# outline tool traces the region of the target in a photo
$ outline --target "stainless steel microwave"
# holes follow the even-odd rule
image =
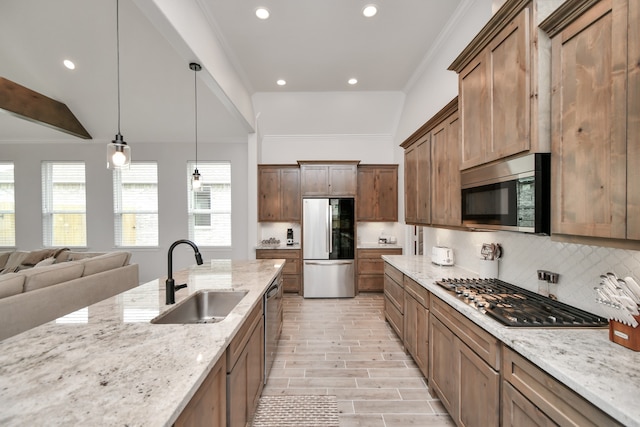
[[[493,229],[542,234],[550,234],[550,153],[535,153],[468,170],[461,173],[461,195],[462,223],[466,226],[479,229]]]

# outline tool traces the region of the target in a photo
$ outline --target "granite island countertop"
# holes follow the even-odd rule
[[[624,425],[632,427],[640,427],[640,407],[639,403],[640,389],[640,352],[635,352],[610,341],[608,337],[608,329],[598,329],[566,328],[558,329],[506,327],[490,317],[483,314],[458,299],[434,283],[437,279],[458,277],[469,278],[477,277],[477,274],[456,266],[437,266],[431,263],[429,257],[402,255],[382,255],[384,260],[417,282],[436,296],[449,304],[462,314],[591,403]]]
[[[164,277],[154,280],[67,316],[40,326],[0,342],[0,426],[44,425],[98,425],[157,426],[172,425],[220,357],[252,309],[260,302],[268,286],[281,270],[284,261],[270,259],[249,261],[215,260],[174,273],[176,283],[188,283],[188,288],[176,291],[176,303],[200,289],[245,290],[249,292],[224,320],[213,324],[164,325],[148,323],[152,318],[172,307],[165,305]]]

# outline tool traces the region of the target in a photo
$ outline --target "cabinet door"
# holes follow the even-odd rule
[[[444,225],[457,226],[461,225],[461,189],[459,168],[460,146],[459,134],[460,130],[458,114],[454,114],[446,119],[443,123],[432,131],[431,149],[432,153],[432,167],[431,222],[435,225]]]
[[[631,0],[628,4],[629,27],[628,42],[628,73],[627,94],[628,98],[627,143],[627,239],[640,240],[640,185],[636,184],[640,182],[640,65],[640,25],[636,25],[640,20],[640,2]]]
[[[430,224],[431,217],[430,212],[431,175],[430,171],[431,163],[430,136],[424,140],[418,142],[416,147],[417,155],[417,223],[424,225]]]
[[[430,316],[429,335],[430,348],[429,361],[429,387],[434,391],[450,414],[457,414],[457,400],[459,378],[460,374],[457,368],[455,358],[455,335],[433,315]]]
[[[558,425],[553,421],[515,389],[507,382],[503,380],[502,391],[502,427],[553,427]]]
[[[357,217],[358,221],[375,221],[377,217],[378,203],[378,197],[376,185],[376,170],[372,168],[358,168],[357,185]]]
[[[482,164],[486,156],[485,151],[491,134],[490,121],[490,96],[488,84],[487,62],[484,54],[480,54],[478,58],[474,59],[459,75],[459,93],[461,121],[461,149],[460,168],[465,169]]]
[[[485,162],[491,161],[529,150],[530,146],[530,77],[529,26],[529,8],[524,8],[518,16],[505,27],[488,46],[487,56],[489,75],[488,84],[491,90],[490,99],[491,119],[490,117],[491,132],[485,152]]]
[[[610,238],[626,238],[626,148],[626,75],[627,47],[626,2],[614,0],[599,2],[561,31],[552,40],[552,181],[553,194],[552,233]],[[612,10],[614,6],[624,10]]]
[[[428,310],[409,294],[405,292],[404,325],[404,342],[407,350],[414,360],[425,377],[428,377]]]
[[[406,350],[410,355],[415,357],[417,337],[418,320],[417,317],[418,305],[417,301],[405,292],[404,297],[404,315],[403,319],[404,325],[404,333],[403,342]]]
[[[357,165],[331,165],[328,167],[329,179],[329,195],[334,196],[355,196],[357,191]]]
[[[301,165],[301,190],[303,196],[327,196],[329,193],[329,171],[327,165]]]
[[[174,424],[177,427],[198,427],[203,426],[222,427],[226,426],[226,358],[223,356],[216,364],[191,400],[187,405]]]
[[[280,176],[280,220],[283,221],[300,222],[301,218],[301,202],[300,179],[300,170],[297,168],[282,168]]]
[[[258,221],[278,221],[280,217],[280,210],[281,204],[280,193],[281,195],[280,187],[281,183],[280,178],[280,170],[277,168],[266,168],[259,166],[258,181]]]
[[[378,210],[376,218],[379,221],[394,222],[398,222],[398,179],[397,166],[393,166],[393,167],[381,168],[377,170],[376,179],[376,192],[378,196],[377,206]]]
[[[488,365],[474,352],[457,337],[455,343],[455,349],[459,382],[458,391],[458,417],[454,417],[459,421],[458,425],[469,427],[487,427],[499,425],[500,403],[500,375]]]
[[[418,162],[416,146],[414,145],[406,149],[404,157],[405,177],[404,181],[405,189],[405,222],[408,224],[418,224],[417,218],[418,194],[418,177],[417,168]]]

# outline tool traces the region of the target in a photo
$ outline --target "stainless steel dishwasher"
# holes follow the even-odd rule
[[[283,312],[282,305],[283,286],[282,285],[282,275],[279,275],[272,283],[264,295],[264,384],[266,384],[277,350],[278,342],[282,329]]]

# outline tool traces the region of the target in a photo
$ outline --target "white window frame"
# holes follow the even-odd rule
[[[121,170],[117,169],[113,170],[114,211],[114,243],[117,248],[157,248],[159,245],[159,220],[158,197],[158,163],[154,161],[141,161],[139,162],[132,162],[128,170]],[[156,202],[155,206],[151,206],[147,209],[142,210],[138,209],[124,209],[122,200],[123,194],[123,187],[122,174],[135,170],[137,166],[146,166],[151,165],[155,166],[155,181],[140,181],[139,184],[148,184],[155,185],[156,189]],[[123,244],[123,224],[122,226],[123,215],[130,215],[129,214],[156,215],[155,242],[142,244]]]
[[[232,245],[232,226],[233,222],[232,211],[232,198],[231,161],[212,161],[198,162],[198,168],[201,175],[201,187],[200,192],[205,191],[211,191],[210,199],[212,204],[211,209],[195,209],[195,196],[191,184],[192,175],[195,169],[195,162],[189,161],[187,164],[188,206],[188,233],[189,239],[195,242],[199,247],[220,248],[230,249]],[[213,229],[213,224],[216,224],[215,215],[223,215],[228,216],[229,220],[228,229],[223,231],[227,234],[225,244],[214,244],[207,242],[202,242],[196,235],[196,230],[204,231],[208,229],[213,233],[217,232],[219,237],[221,232]],[[220,207],[215,205],[215,193],[212,186],[220,184],[228,185],[228,209],[221,210]],[[228,168],[228,180],[216,182],[211,173],[207,173],[208,167],[219,167]],[[212,226],[195,226],[195,215],[201,215],[206,214],[211,215],[211,222]]]
[[[63,247],[86,248],[87,244],[86,183],[86,166],[84,161],[42,161],[42,204],[43,246],[48,247]],[[54,166],[70,165],[82,166],[83,174],[81,181],[66,181],[70,184],[81,184],[84,190],[80,198],[84,206],[82,210],[64,209],[54,209],[53,190],[54,190],[53,173]],[[62,215],[64,214],[83,215],[83,227],[82,238],[85,240],[79,244],[72,244],[68,242],[54,242],[54,235],[55,227],[54,220],[57,215]],[[55,183],[63,183],[61,180]]]
[[[15,168],[13,162],[0,162],[0,169],[3,173],[0,177],[0,185],[6,187],[6,191],[9,196],[4,202],[0,198],[0,220],[4,225],[4,215],[13,215],[13,226],[11,230],[8,228],[4,230],[0,230],[0,235],[7,233],[4,237],[0,238],[0,247],[15,247],[16,243],[15,212]],[[10,174],[3,172],[10,170]]]

